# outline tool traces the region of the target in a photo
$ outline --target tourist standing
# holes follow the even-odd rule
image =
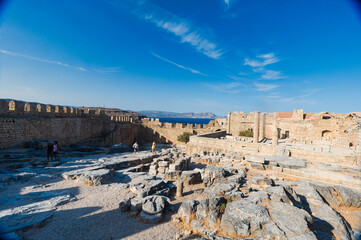
[[[53,148],[53,152],[54,158],[55,160],[59,160],[60,159],[59,154],[60,147],[59,146],[58,141],[54,141]]]
[[[46,148],[47,150],[47,161],[48,159],[48,162],[50,157],[52,161],[53,159],[53,145],[52,141],[47,142],[49,143],[43,148]]]
[[[152,148],[152,153],[155,153],[156,151],[156,143],[157,142],[153,141]]]
[[[133,144],[134,153],[135,155],[138,150],[139,146],[137,142],[137,141]]]

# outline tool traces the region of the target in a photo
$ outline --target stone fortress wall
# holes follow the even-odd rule
[[[227,119],[219,119],[213,120],[208,124],[184,124],[162,123],[157,119],[144,118],[140,122],[130,116],[108,116],[101,110],[97,111],[83,107],[79,108],[64,106],[58,106],[12,100],[8,100],[0,99],[0,149],[4,149],[14,147],[22,147],[28,142],[35,140],[57,140],[63,145],[69,145],[74,143],[93,144],[116,144],[121,143],[131,146],[136,140],[142,144],[148,143],[156,140],[157,143],[180,144],[177,140],[178,136],[185,132],[189,132],[195,134],[201,134],[213,131],[226,130]]]
[[[12,100],[8,100],[0,99],[0,149],[15,147],[20,147],[30,141],[37,140],[58,140],[60,144],[67,145],[84,141],[95,144],[112,144],[121,142],[130,145],[137,136],[138,125],[131,124],[132,119],[128,117],[122,117],[106,116],[104,112],[64,106],[58,106]]]
[[[142,118],[142,127],[139,135],[143,141],[148,142],[156,141],[161,143],[176,144],[182,144],[177,139],[179,135],[185,132],[191,133],[195,135],[199,134],[203,134],[216,131],[226,130],[227,126],[227,120],[222,118],[213,120],[211,120],[209,124],[195,124],[173,123],[161,122],[156,118]]]
[[[239,152],[245,154],[270,154],[285,148],[291,151],[291,155],[295,157],[302,157],[306,155],[308,159],[351,165],[360,150],[361,137],[360,130],[348,131],[356,126],[361,117],[353,113],[345,114],[336,114],[325,112],[313,114],[305,113],[301,110],[296,110],[292,113],[267,113],[253,112],[248,114],[240,113],[229,113],[227,119],[216,119],[207,124],[162,123],[157,119],[142,118],[140,123],[128,116],[106,116],[103,111],[96,111],[85,108],[78,108],[63,106],[57,106],[2,99],[0,103],[0,149],[15,147],[21,147],[28,142],[35,140],[57,140],[63,145],[69,145],[74,143],[93,144],[115,144],[122,143],[131,146],[135,140],[143,144],[154,141],[158,143],[179,144],[177,137],[186,131],[200,137],[191,137],[187,152],[192,153],[198,153],[203,149],[208,150],[215,149],[219,151]],[[227,132],[223,139],[204,137],[203,135],[212,132]],[[254,134],[254,138],[239,137],[239,131],[252,130]]]

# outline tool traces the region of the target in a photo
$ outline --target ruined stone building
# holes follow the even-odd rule
[[[300,157],[315,161],[319,161],[349,165],[359,164],[360,158],[360,149],[361,139],[360,122],[361,118],[357,113],[337,114],[325,112],[317,113],[304,113],[303,110],[294,110],[294,113],[280,112],[265,114],[267,113],[254,112],[247,114],[240,112],[228,113],[227,124],[227,131],[200,136],[191,137],[191,139],[187,146],[188,153],[191,154],[204,150],[209,150],[223,152],[236,152],[243,154],[270,155],[279,152],[286,152],[287,156]],[[240,136],[241,131],[250,130],[253,134],[253,138]]]

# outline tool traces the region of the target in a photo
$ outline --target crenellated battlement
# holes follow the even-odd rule
[[[116,122],[131,122],[131,123],[135,122],[135,119],[130,116],[110,116],[110,120]]]
[[[129,116],[107,116],[103,110],[93,110],[89,108],[80,108],[65,106],[53,105],[45,104],[8,99],[0,99],[0,116],[3,117],[51,117],[63,117],[70,118],[68,117],[95,118],[102,118],[107,119],[111,121],[118,122],[134,122],[133,118]]]

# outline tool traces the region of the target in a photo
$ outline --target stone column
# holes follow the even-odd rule
[[[277,146],[278,144],[278,129],[277,124],[275,121],[274,123],[272,135],[272,144],[273,146]]]
[[[182,197],[183,195],[183,184],[182,180],[178,180],[177,182],[176,189],[176,196],[178,197]]]
[[[255,112],[254,113],[254,119],[253,136],[253,141],[254,143],[258,143],[259,135],[259,127],[260,113],[261,112],[257,111]]]
[[[361,161],[361,129],[358,129],[357,132],[356,144],[355,151],[356,152],[355,157],[355,163],[356,165],[360,165]]]
[[[230,134],[230,126],[231,118],[231,114],[229,111],[227,119],[227,133]]]
[[[259,139],[261,140],[265,138],[265,124],[266,114],[264,113],[263,112],[260,116],[260,134]]]

